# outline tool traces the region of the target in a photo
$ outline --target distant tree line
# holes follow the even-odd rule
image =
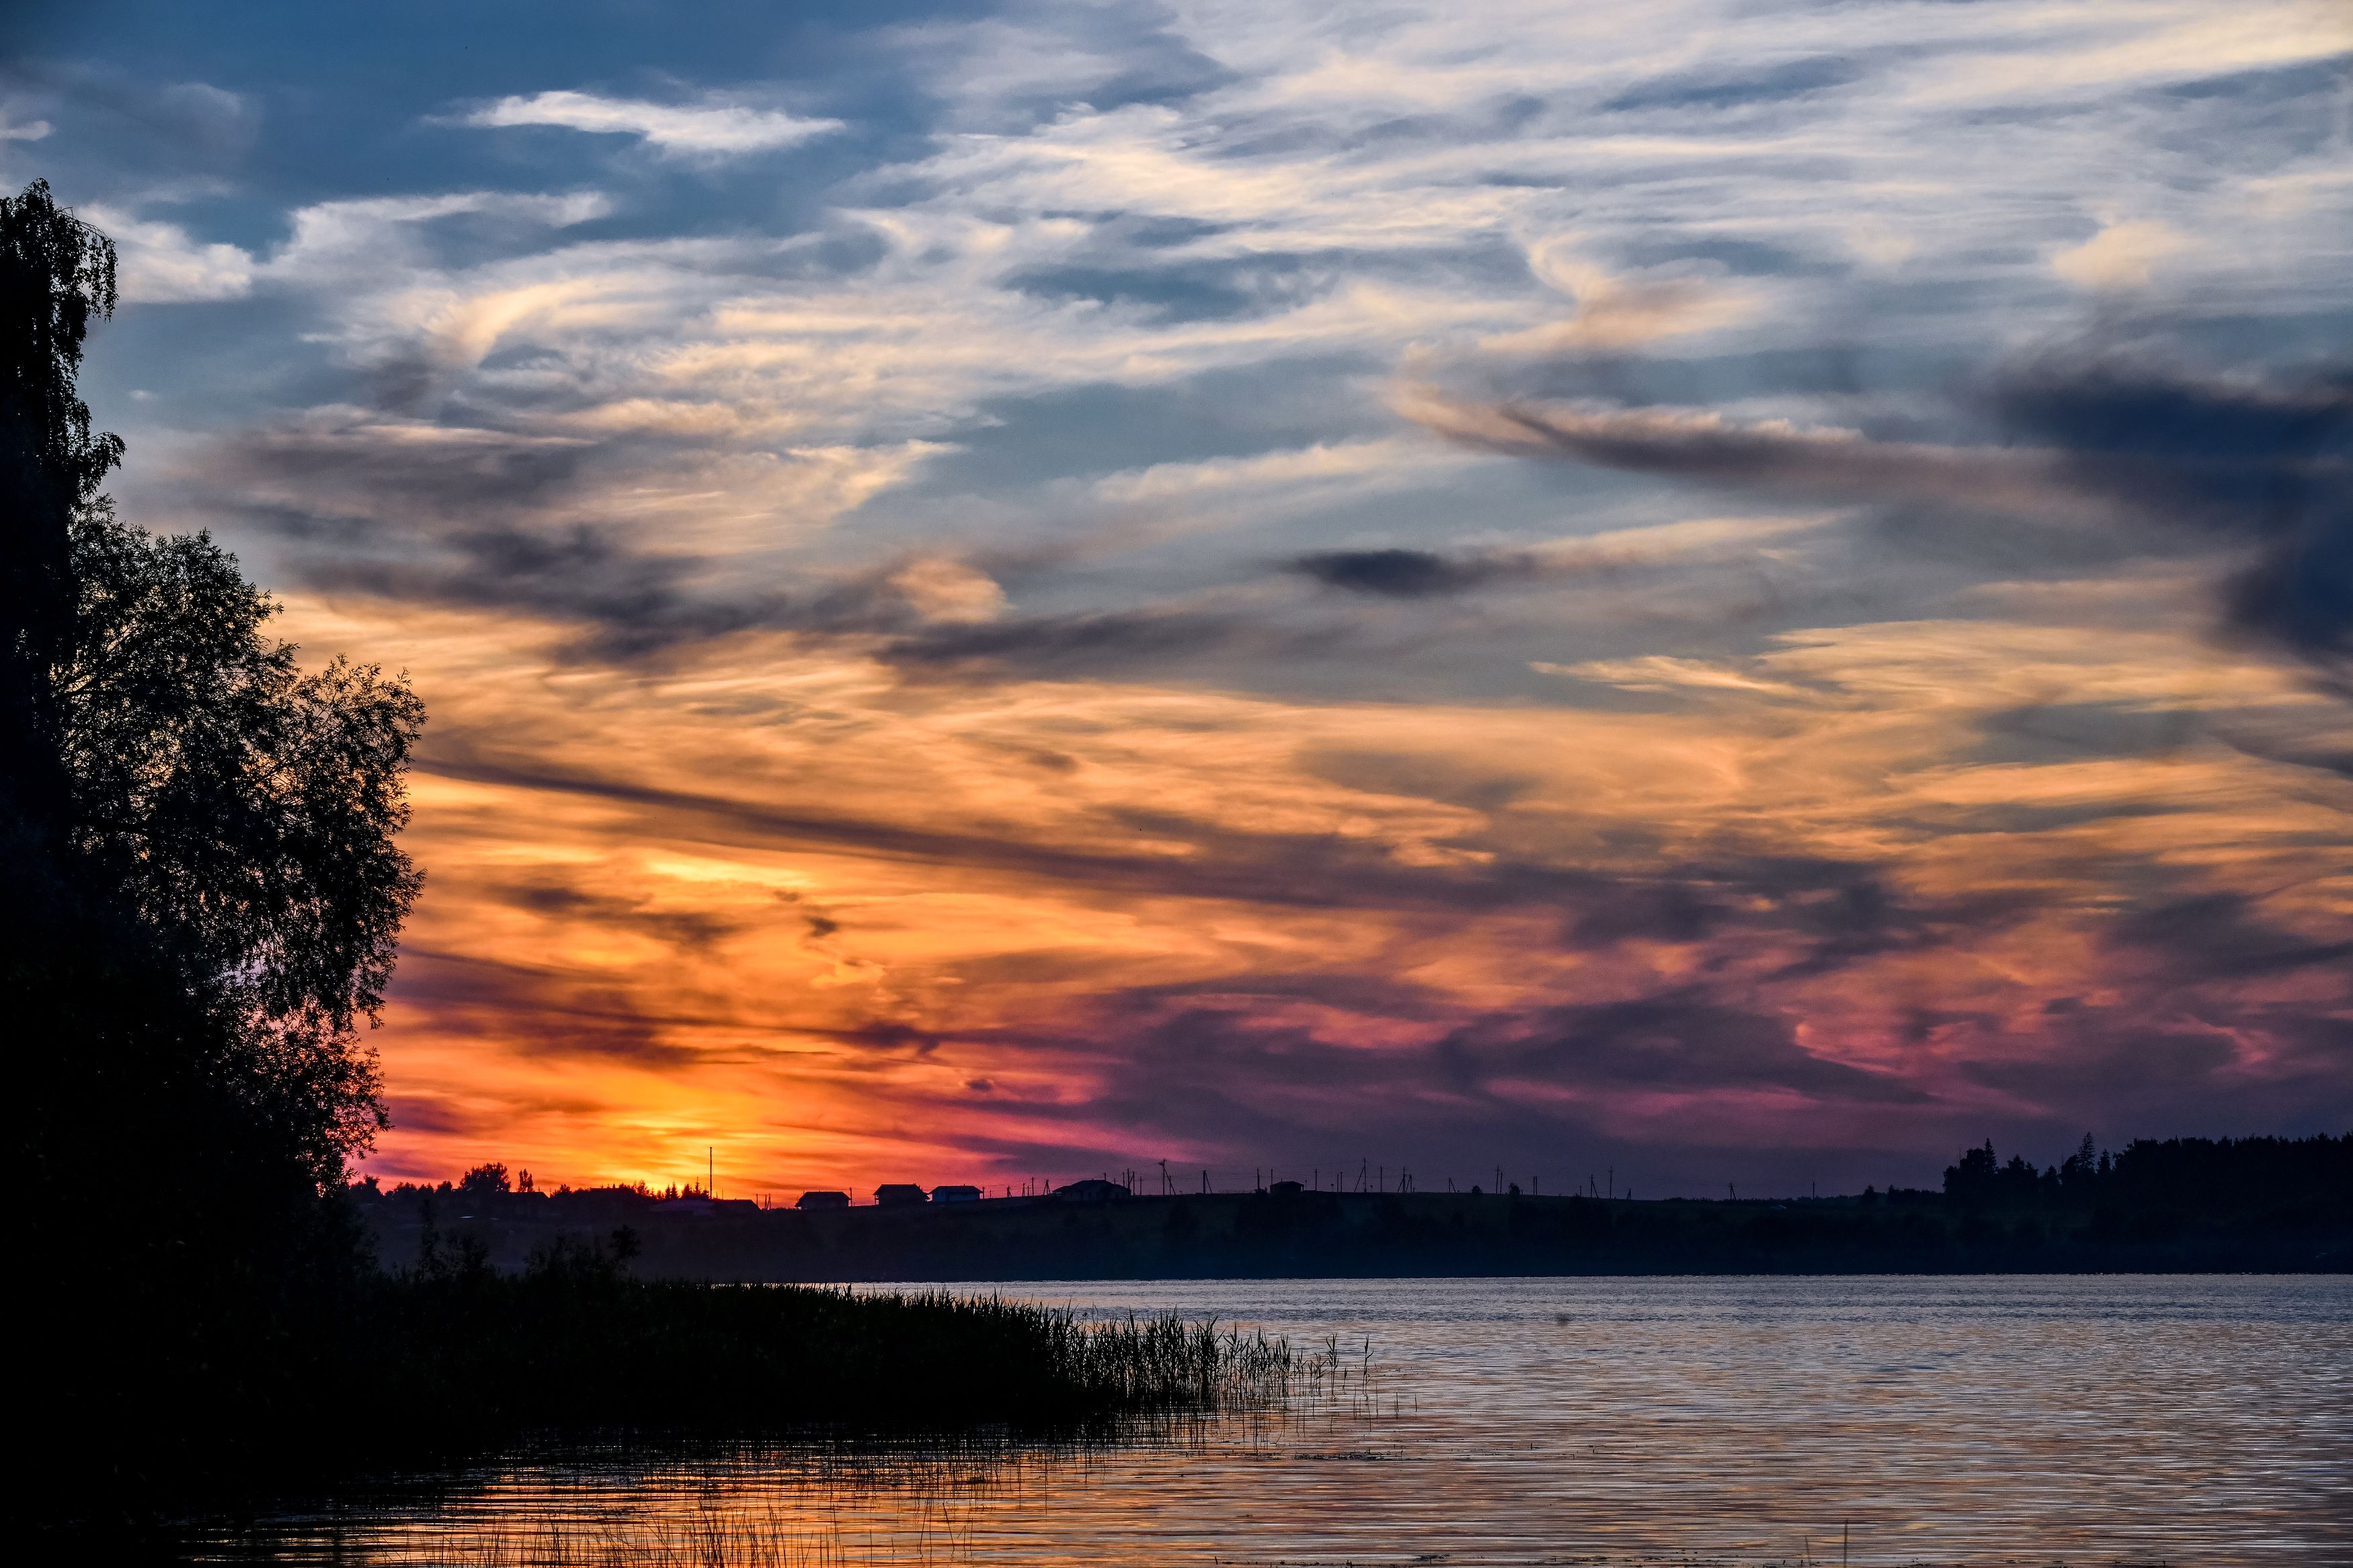
[[[2098,1149],[2089,1133],[2063,1162],[2040,1170],[2019,1155],[2000,1163],[1991,1140],[1961,1154],[1943,1173],[1943,1194],[1954,1203],[1974,1206],[2027,1206],[2244,1212],[2353,1201],[2353,1132],[2344,1136],[2139,1139],[2113,1153]]]
[[[366,1176],[344,1188],[344,1200],[363,1212],[382,1204],[422,1213],[438,1205],[443,1218],[452,1211],[449,1205],[461,1205],[489,1212],[528,1212],[534,1204],[552,1204],[557,1210],[638,1211],[656,1203],[710,1199],[711,1194],[698,1184],[670,1184],[658,1190],[642,1182],[576,1188],[564,1184],[551,1190],[539,1186],[528,1169],[511,1173],[503,1162],[490,1162],[471,1167],[454,1182],[425,1183],[402,1182],[385,1189],[376,1176]]]
[[[651,1278],[809,1281],[1693,1273],[2353,1272],[2353,1135],[2303,1138],[2139,1140],[2105,1159],[2094,1145],[2045,1170],[1978,1148],[1956,1163],[1947,1190],[1903,1188],[1814,1198],[1634,1200],[1511,1194],[1331,1192],[1275,1185],[1256,1193],[1186,1194],[1081,1205],[1020,1200],[804,1211],[737,1203],[665,1203],[701,1193],[632,1186],[509,1192],[502,1164],[480,1165],[457,1183],[352,1188],[352,1210],[377,1233],[385,1257],[416,1258],[458,1237],[510,1274],[551,1243],[625,1230],[638,1273]]]

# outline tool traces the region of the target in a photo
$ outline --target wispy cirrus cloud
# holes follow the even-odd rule
[[[797,116],[776,110],[710,99],[679,105],[607,97],[577,90],[561,89],[502,98],[463,117],[464,124],[483,128],[549,127],[597,134],[632,134],[666,156],[703,159],[733,157],[791,147],[845,128],[840,120]]]
[[[370,150],[364,180],[234,184],[232,135],[184,193],[153,187],[159,137],[128,138],[108,199],[180,331],[220,331],[237,362],[141,406],[125,510],[215,528],[287,595],[291,631],[413,669],[435,710],[413,833],[430,871],[385,1053],[404,1108],[386,1158],[418,1173],[522,1157],[560,1179],[674,1174],[687,1147],[779,1188],[1134,1164],[1355,1158],[1371,1139],[1422,1169],[1607,1149],[1651,1192],[1780,1158],[1831,1181],[1920,1180],[1958,1142],[2339,1126],[2348,1106],[2348,708],[2329,684],[2342,657],[2343,63],[2342,9],[2301,4],[1660,5],[1640,10],[1042,3],[851,27],[812,53],[680,13],[681,49],[513,53],[384,101],[378,75],[302,126]],[[238,85],[237,134],[276,134],[281,101],[242,61],[171,61]],[[58,127],[42,150],[87,147],[97,108],[54,92],[10,103]],[[459,107],[485,134],[385,137]],[[666,81],[662,91],[538,90],[546,82]]]

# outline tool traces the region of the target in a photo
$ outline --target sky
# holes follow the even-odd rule
[[[2353,9],[2302,0],[1955,3],[708,5],[79,3],[16,6],[0,28],[0,180],[40,178],[120,245],[123,305],[91,342],[84,395],[130,447],[113,494],[149,530],[210,529],[283,604],[282,636],[408,673],[430,710],[406,843],[427,876],[378,1032],[392,1126],[364,1166],[386,1181],[446,1177],[493,1158],[554,1184],[717,1177],[725,1194],[1144,1172],[1246,1186],[1256,1173],[1630,1186],[1639,1196],[1927,1184],[1965,1143],[2053,1161],[2082,1138],[2346,1131],[2353,1108]]]

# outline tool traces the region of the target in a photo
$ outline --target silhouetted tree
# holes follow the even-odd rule
[[[191,1462],[234,1463],[238,1439],[328,1392],[336,1348],[325,1325],[358,1278],[354,1247],[322,1200],[381,1123],[374,1061],[357,1032],[375,1013],[418,877],[394,840],[406,818],[402,779],[423,715],[405,682],[338,661],[310,676],[261,628],[275,607],[207,537],[153,538],[120,521],[99,488],[122,446],[93,429],[76,384],[86,332],[115,305],[113,249],[35,184],[0,207],[0,994],[14,1040],[9,1174],[27,1210],[31,1299],[47,1352],[86,1379],[42,1426],[73,1478],[130,1489]]]
[[[256,1110],[294,1136],[319,1186],[339,1183],[344,1159],[380,1125],[372,1059],[356,1047],[357,1021],[375,1018],[418,876],[394,839],[406,820],[402,778],[423,710],[406,683],[339,660],[308,676],[262,627],[276,607],[207,536],[154,538],[121,522],[97,487],[122,450],[115,437],[95,434],[74,385],[88,321],[114,304],[112,248],[35,185],[0,203],[0,259],[10,315],[0,328],[0,363],[9,376],[0,450],[9,483],[10,802],[26,852],[42,856],[78,893],[136,924],[199,1007],[227,1026],[237,1059],[219,1065],[244,1079]]]
[[[312,675],[296,669],[292,649],[260,630],[275,607],[206,536],[153,538],[120,523],[100,496],[76,518],[69,560],[76,594],[69,647],[50,670],[69,794],[68,837],[78,876],[99,885],[164,942],[237,1023],[249,1059],[242,1065],[297,1136],[321,1187],[341,1182],[343,1162],[379,1125],[373,1060],[355,1047],[357,1021],[375,1018],[418,876],[394,840],[406,820],[402,777],[423,713],[406,684],[339,659]]]
[[[1989,1195],[1999,1176],[1998,1162],[1992,1142],[1989,1138],[1982,1147],[1965,1150],[1956,1165],[1947,1167],[1944,1173],[1943,1188],[1947,1197],[1963,1201],[1980,1200]]]
[[[110,241],[55,205],[46,182],[36,181],[18,197],[0,197],[0,803],[16,832],[54,831],[61,817],[65,784],[59,762],[60,724],[49,672],[70,637],[74,599],[70,561],[72,526],[122,453],[119,438],[91,433],[90,413],[74,387],[90,320],[110,314],[116,303],[115,253]]]
[[[2066,1158],[2056,1170],[2057,1184],[2063,1194],[2072,1198],[2090,1195],[2096,1188],[2100,1175],[2099,1155],[2093,1134],[2085,1132],[2076,1151]]]
[[[459,1190],[470,1196],[481,1197],[507,1194],[511,1190],[509,1173],[503,1163],[494,1162],[474,1167],[467,1172],[459,1184]]]
[[[2039,1174],[2031,1163],[2014,1154],[2007,1163],[1999,1163],[1990,1139],[1981,1147],[1965,1151],[1957,1165],[1947,1167],[1944,1174],[1944,1192],[1948,1198],[1967,1204],[2030,1204],[2057,1187],[2058,1176],[2055,1169],[2046,1176]]]

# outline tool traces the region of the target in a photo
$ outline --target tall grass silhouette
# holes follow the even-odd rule
[[[364,1304],[365,1379],[385,1392],[375,1430],[389,1448],[470,1450],[522,1435],[674,1434],[717,1440],[820,1425],[851,1431],[936,1430],[978,1424],[1039,1435],[1125,1420],[1275,1408],[1302,1390],[1336,1384],[1337,1352],[1298,1352],[1285,1340],[1165,1313],[1090,1323],[1065,1310],[998,1297],[638,1279],[628,1274],[625,1253],[569,1241],[543,1251],[521,1274],[500,1274],[463,1247],[428,1247],[418,1268],[384,1278]]]

